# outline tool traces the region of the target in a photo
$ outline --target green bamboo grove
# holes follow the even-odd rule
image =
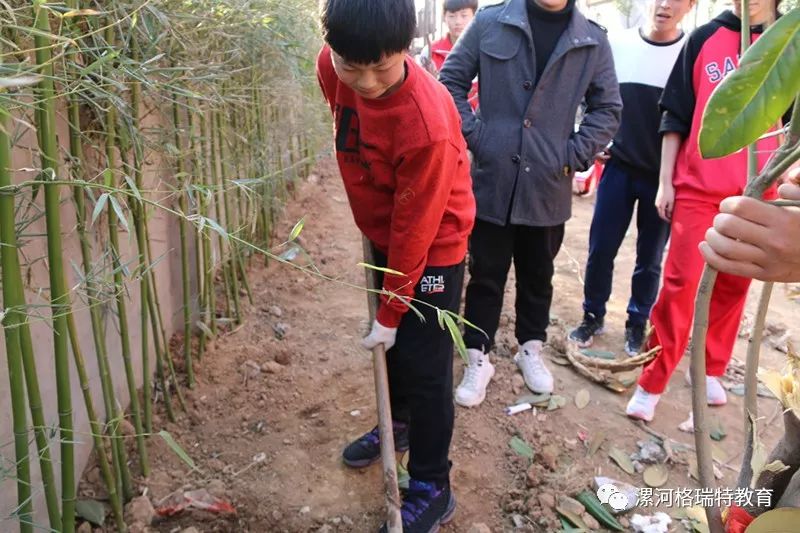
[[[274,223],[297,178],[309,172],[324,122],[316,103],[313,58],[316,51],[315,0],[226,0],[34,1],[0,0],[0,315],[7,380],[0,388],[11,426],[0,433],[0,481],[4,489],[0,529],[75,531],[79,511],[77,485],[89,446],[108,493],[108,520],[124,532],[123,504],[138,494],[137,483],[149,474],[148,440],[159,432],[154,412],[176,421],[185,409],[184,390],[195,386],[195,369],[215,339],[240,324],[253,300],[247,275],[251,266],[268,261]]]

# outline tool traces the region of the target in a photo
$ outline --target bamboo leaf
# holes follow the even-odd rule
[[[0,77],[0,89],[17,88],[25,86],[35,85],[41,81],[41,76],[35,76],[32,75],[28,76],[4,77]]]
[[[575,400],[575,404],[578,409],[583,409],[589,404],[590,400],[590,392],[586,389],[581,389],[576,393]]]
[[[214,335],[210,328],[204,323],[201,321],[196,321],[195,325],[199,329],[208,337],[214,337]]]
[[[75,510],[77,516],[95,525],[100,526],[104,525],[108,509],[102,502],[94,500],[77,500]]]
[[[98,199],[92,214],[92,218],[91,220],[92,224],[94,224],[102,211],[105,205],[105,204],[109,197],[109,193],[103,193]]]
[[[358,266],[378,271],[393,275],[402,276],[406,276],[403,273],[389,268],[376,266],[361,262],[356,265]]]
[[[176,455],[193,470],[197,470],[195,463],[183,449],[174,439],[170,433],[165,430],[161,430],[158,434]]]
[[[518,436],[514,436],[509,440],[509,445],[514,452],[521,456],[532,460],[534,456],[534,452],[530,445]]]
[[[127,174],[123,176],[130,189],[132,193],[139,202],[143,202],[143,199],[134,181]]]
[[[288,241],[290,242],[296,240],[299,236],[304,226],[305,216],[296,223],[290,233]]]
[[[700,152],[704,158],[720,157],[733,153],[755,141],[776,122],[789,107],[800,89],[800,8],[794,8],[775,22],[742,56],[738,69],[729,75],[713,92],[706,107],[699,136]]]
[[[60,15],[62,19],[63,18],[71,18],[83,16],[96,16],[102,13],[93,9],[72,9]]]
[[[117,216],[119,222],[124,228],[126,232],[130,232],[127,220],[125,214],[117,200],[113,196],[109,196],[109,200],[111,205]]]
[[[444,322],[447,326],[456,348],[465,363],[469,364],[469,360],[462,334],[449,312],[446,311],[442,313]]]
[[[120,51],[116,50],[104,54],[92,63],[81,69],[78,76],[86,76],[96,70],[102,66],[106,63],[115,59],[120,55]]]
[[[554,410],[564,407],[567,403],[567,399],[563,396],[559,395],[551,395],[547,408],[548,412]]]
[[[635,469],[628,455],[624,452],[616,447],[612,447],[608,454],[621,469],[632,476],[635,472]]]

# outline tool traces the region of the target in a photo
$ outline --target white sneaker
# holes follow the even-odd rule
[[[472,407],[480,405],[484,401],[486,394],[486,389],[495,372],[495,368],[489,361],[488,355],[477,349],[468,349],[467,352],[471,363],[465,367],[462,380],[455,392],[455,402],[460,405],[466,407]]]
[[[711,406],[721,406],[727,404],[727,393],[719,378],[711,376],[706,376],[707,404]],[[692,383],[690,370],[685,373],[687,384],[691,386]]]
[[[652,421],[654,416],[655,408],[659,401],[661,395],[649,393],[637,385],[636,389],[634,394],[628,403],[626,409],[626,413],[629,417],[642,420],[648,422]]]
[[[539,394],[548,393],[552,393],[554,388],[554,383],[552,375],[545,365],[542,356],[542,351],[543,343],[539,340],[532,340],[524,343],[521,348],[520,352],[515,355],[514,360],[521,371],[526,385],[532,391]]]

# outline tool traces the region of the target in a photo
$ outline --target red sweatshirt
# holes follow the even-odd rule
[[[677,132],[684,136],[677,160],[673,180],[676,198],[702,200],[718,203],[728,196],[741,195],[747,182],[746,149],[718,159],[703,159],[699,154],[698,140],[702,116],[712,92],[725,76],[738,67],[741,36],[741,20],[730,11],[725,11],[710,22],[697,28],[689,37],[675,64],[662,96],[661,106],[664,112],[660,129],[662,133]],[[770,154],[779,147],[778,137],[758,141],[758,169],[763,168]],[[774,186],[763,195],[767,199],[776,197],[776,190]],[[761,27],[752,27],[753,41],[760,36]]]
[[[385,274],[383,289],[411,299],[425,266],[454,266],[463,260],[475,216],[475,207],[466,146],[460,131],[460,117],[448,91],[407,56],[405,63],[407,75],[400,88],[386,98],[364,99],[339,80],[333,68],[330,49],[325,45],[317,58],[317,75],[324,96],[334,116],[335,148],[338,163],[356,225],[388,259],[388,268],[403,273],[403,276]],[[397,327],[408,308],[400,299],[383,296],[376,318],[385,327]]]
[[[441,70],[446,59],[453,47],[453,44],[450,39],[449,34],[442,38],[430,44],[430,51],[431,59],[436,69],[437,74]],[[478,105],[478,82],[473,82],[472,88],[468,96],[468,100],[474,112]]]

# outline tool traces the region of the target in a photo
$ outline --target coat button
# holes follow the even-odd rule
[[[511,159],[513,163],[518,164],[520,163],[521,159],[519,155],[516,154],[512,156]]]
[[[522,85],[523,89],[527,91],[532,89],[533,85],[532,81],[528,80],[525,80]]]
[[[571,168],[569,165],[565,165],[563,168],[563,174],[565,177],[569,177],[571,173]]]
[[[532,124],[531,120],[526,118],[523,122],[523,126],[526,128],[530,128]]]

